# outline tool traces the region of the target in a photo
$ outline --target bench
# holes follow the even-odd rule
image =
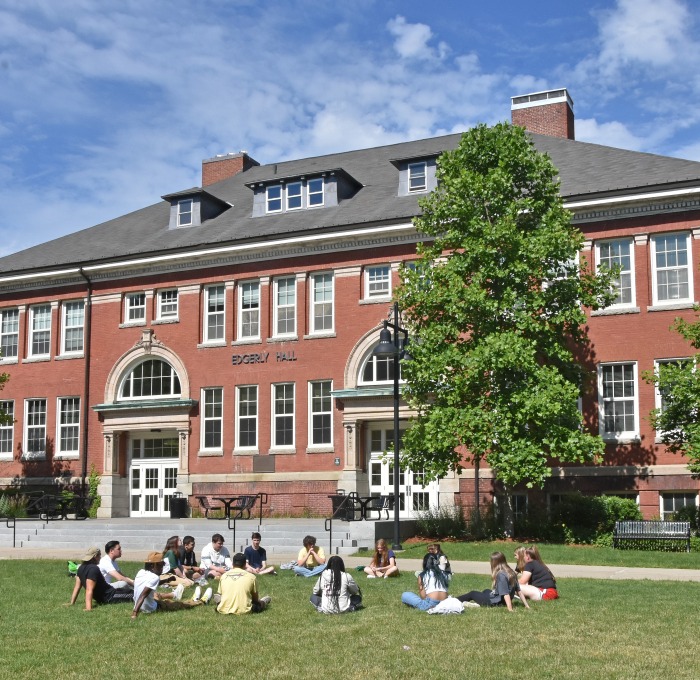
[[[368,520],[372,518],[368,515],[373,511],[378,511],[377,521],[381,519],[382,512],[386,512],[386,519],[389,520],[389,511],[393,509],[391,500],[391,497],[387,495],[382,495],[370,498],[363,501],[363,513],[364,519]]]
[[[201,509],[204,510],[206,519],[224,519],[223,515],[220,517],[209,517],[209,511],[223,511],[223,506],[212,504],[208,496],[195,496],[195,497],[199,502]]]
[[[678,548],[690,553],[690,523],[679,521],[663,521],[655,520],[637,521],[627,520],[616,522],[613,537],[613,547],[617,549],[631,549],[643,547],[658,550],[672,550]]]

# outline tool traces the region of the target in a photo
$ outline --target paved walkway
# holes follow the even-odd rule
[[[700,582],[700,570],[688,569],[641,568],[612,566],[596,566],[553,564],[548,564],[558,578],[586,578],[608,580],[639,580]],[[0,559],[76,559],[75,550],[24,548],[0,548]],[[487,561],[479,562],[450,560],[453,572],[457,573],[489,575],[489,566]],[[402,559],[399,555],[399,563],[403,572],[410,574],[421,567],[421,559]],[[368,564],[370,558],[369,553],[367,557],[356,557],[342,556],[347,567],[354,567]],[[132,551],[124,550],[122,561],[140,561],[143,557],[143,551]],[[296,554],[275,554],[276,564],[287,562],[296,558]]]

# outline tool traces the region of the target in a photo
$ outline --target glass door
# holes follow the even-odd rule
[[[170,501],[177,488],[177,479],[178,461],[177,457],[178,445],[177,437],[146,437],[140,436],[131,440],[130,490],[131,499],[131,517],[170,517]]]

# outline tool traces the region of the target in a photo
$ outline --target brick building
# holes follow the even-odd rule
[[[158,516],[166,514],[174,491],[187,496],[266,492],[270,510],[277,513],[326,512],[336,489],[386,495],[394,490],[390,468],[380,458],[393,438],[391,377],[388,363],[371,356],[398,280],[398,263],[415,257],[417,199],[435,187],[435,162],[440,153],[459,144],[458,134],[339,154],[261,165],[242,152],[203,161],[202,186],[176,192],[139,211],[0,259],[0,365],[10,376],[0,404],[15,422],[0,429],[0,486],[16,483],[31,486],[82,480],[93,466],[101,474],[102,516]],[[543,493],[550,498],[571,490],[634,495],[648,517],[697,501],[698,486],[680,457],[665,453],[647,419],[659,398],[641,376],[660,362],[689,356],[690,348],[669,328],[676,315],[692,318],[700,284],[694,272],[700,259],[700,163],[575,142],[573,104],[565,89],[512,98],[513,121],[530,129],[535,147],[548,153],[561,172],[561,192],[586,240],[582,259],[622,265],[619,299],[609,309],[589,315],[592,377],[581,400],[589,427],[598,428],[609,444],[603,465],[556,468]],[[474,473],[469,469],[423,487],[420,473],[405,471],[400,476],[404,515],[431,504],[473,503]],[[497,490],[483,468],[481,487],[486,503]],[[516,497],[516,509],[528,500],[524,491]],[[402,403],[402,422],[410,415]]]

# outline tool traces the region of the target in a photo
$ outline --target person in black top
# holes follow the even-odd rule
[[[542,560],[537,547],[533,545],[527,548],[521,546],[514,552],[517,563],[518,578],[522,594],[533,601],[559,599],[556,581],[551,571]]]
[[[183,571],[186,578],[196,581],[205,576],[205,570],[198,566],[194,549],[195,547],[195,540],[193,536],[187,535],[182,539],[182,544],[178,549],[178,557]]]
[[[82,562],[77,571],[76,581],[69,605],[72,606],[76,601],[81,588],[85,588],[85,611],[91,611],[93,598],[99,604],[112,604],[132,601],[133,593],[131,589],[125,590],[116,590],[106,582],[98,565],[102,552],[96,547],[90,547],[82,558]]]

